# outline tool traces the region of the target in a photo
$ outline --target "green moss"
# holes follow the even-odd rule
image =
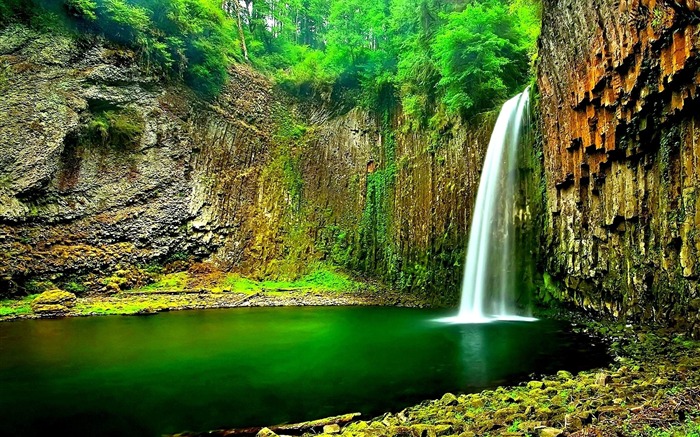
[[[146,273],[155,275],[156,274],[162,274],[163,272],[163,267],[162,265],[153,263],[153,264],[142,265],[141,268]]]
[[[71,282],[66,283],[63,287],[66,291],[77,294],[80,294],[85,292],[89,289],[83,284],[75,281],[71,281]]]
[[[355,291],[362,285],[352,279],[348,275],[321,264],[315,268],[308,274],[296,280],[266,280],[258,281],[233,273],[222,276],[202,277],[191,277],[188,272],[181,272],[162,275],[153,283],[133,290],[133,292],[173,292],[182,291],[192,288],[201,289],[216,293],[221,292],[252,293],[261,291],[306,289],[320,291]]]
[[[76,296],[72,293],[65,291],[57,289],[53,289],[42,293],[32,300],[32,303],[37,305],[46,304],[63,304],[67,305],[71,304],[75,302]]]
[[[171,307],[172,303],[166,298],[159,299],[150,296],[148,300],[128,301],[130,300],[117,301],[113,300],[104,302],[93,302],[76,305],[72,310],[78,314],[86,315],[90,314],[99,315],[127,315],[148,312],[162,311]]]
[[[177,273],[173,273],[161,276],[158,280],[151,284],[145,286],[134,291],[144,292],[163,291],[182,291],[186,289],[190,277],[187,272],[179,272]]]
[[[346,275],[334,271],[326,270],[316,270],[302,279],[301,282],[307,284],[326,290],[349,290],[355,287],[357,284]]]
[[[0,317],[9,316],[16,316],[30,314],[32,313],[31,306],[31,302],[39,295],[33,294],[19,299],[10,299],[0,300]]]
[[[82,138],[82,143],[86,145],[93,145],[106,146],[116,150],[126,151],[133,150],[138,147],[144,130],[145,124],[143,118],[139,112],[131,107],[123,110],[105,110],[95,113],[92,120],[88,123],[86,130]]]
[[[224,287],[228,287],[231,291],[248,293],[257,292],[263,290],[282,290],[309,289],[319,291],[353,291],[359,288],[360,284],[352,279],[347,275],[331,269],[323,268],[318,268],[311,273],[297,280],[288,281],[282,280],[274,280],[256,281],[233,274],[227,276],[220,284]]]

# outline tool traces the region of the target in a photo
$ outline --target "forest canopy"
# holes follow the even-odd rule
[[[247,62],[275,78],[282,87],[295,94],[331,97],[374,108],[398,98],[407,115],[417,126],[441,121],[447,116],[469,117],[494,107],[527,84],[539,29],[540,0],[162,0],[0,0],[0,25],[21,21],[40,27],[75,32],[81,36],[98,35],[136,50],[144,66],[155,74],[181,78],[193,88],[208,97],[215,96],[225,83],[229,64]]]

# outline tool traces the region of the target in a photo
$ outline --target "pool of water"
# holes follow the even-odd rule
[[[605,348],[592,344],[590,339],[572,334],[566,324],[551,321],[493,323],[481,325],[452,325],[434,321],[447,315],[444,311],[371,307],[294,307],[290,308],[251,308],[175,312],[146,317],[121,316],[20,321],[0,323],[0,435],[39,435],[60,430],[66,435],[108,435],[155,436],[166,433],[294,422],[351,412],[361,412],[365,418],[387,411],[395,411],[446,392],[463,393],[525,380],[529,374],[566,370],[575,371],[606,364]]]

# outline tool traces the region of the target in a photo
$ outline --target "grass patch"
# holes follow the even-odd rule
[[[20,299],[8,299],[0,300],[0,317],[7,316],[16,316],[20,315],[31,314],[32,312],[30,305],[33,300],[37,297],[37,294],[33,294]]]
[[[227,275],[221,283],[223,287],[228,288],[234,292],[245,292],[249,293],[263,290],[282,290],[309,289],[317,291],[353,291],[359,288],[359,284],[348,276],[342,273],[326,269],[319,269],[297,280],[292,281],[278,280],[255,281],[235,274]]]
[[[126,315],[149,311],[155,311],[164,310],[172,307],[172,303],[167,299],[154,299],[152,297],[146,300],[131,301],[127,300],[120,301],[116,300],[112,300],[104,302],[94,302],[78,304],[71,311],[81,314],[110,315]]]
[[[135,291],[146,292],[169,291],[183,291],[187,288],[189,281],[189,274],[186,272],[179,272],[177,273],[173,273],[161,276],[156,282],[134,290]]]
[[[203,276],[192,276],[187,272],[173,273],[159,276],[156,282],[133,290],[135,292],[147,292],[184,291],[190,289],[199,289],[216,293],[229,292],[250,294],[264,290],[271,291],[303,290],[318,291],[354,291],[360,288],[360,284],[352,279],[347,275],[327,268],[321,268],[297,280],[271,280],[257,281],[235,273],[229,274],[215,274]]]
[[[229,274],[223,278],[216,288],[233,292],[252,293],[260,291],[262,287],[261,288],[260,282],[245,278],[237,274]]]

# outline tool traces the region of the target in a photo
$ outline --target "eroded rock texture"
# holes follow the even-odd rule
[[[700,1],[596,0],[587,3],[576,0],[546,0],[540,50],[539,78],[548,215],[548,271],[565,284],[566,298],[581,306],[623,317],[629,316],[671,324],[700,333],[698,318],[700,227],[700,99],[698,95],[700,83]]]
[[[268,158],[274,106],[271,85],[243,67],[233,71],[234,80],[218,102],[207,104],[179,85],[165,85],[137,64],[134,53],[97,42],[77,41],[65,36],[41,34],[19,26],[5,29],[0,36],[0,58],[2,97],[0,104],[0,264],[5,292],[22,285],[25,278],[65,274],[108,273],[119,265],[145,265],[177,254],[212,255],[235,260],[240,252],[226,250],[244,245],[249,238],[248,208],[257,195],[258,177]]]
[[[80,41],[14,26],[0,32],[0,294],[25,293],[24,285],[33,278],[83,281],[88,274],[107,276],[115,270],[188,257],[216,262],[221,268],[255,276],[296,276],[313,270],[316,262],[328,262],[388,280],[400,288],[434,291],[441,297],[457,298],[471,209],[493,116],[487,116],[474,127],[458,125],[437,134],[407,132],[399,110],[371,115],[355,109],[344,114],[331,113],[322,105],[295,101],[274,88],[268,80],[243,67],[233,68],[231,81],[215,103],[204,102],[183,87],[153,77],[130,51],[108,46],[98,40]],[[89,287],[99,290],[99,278]]]

